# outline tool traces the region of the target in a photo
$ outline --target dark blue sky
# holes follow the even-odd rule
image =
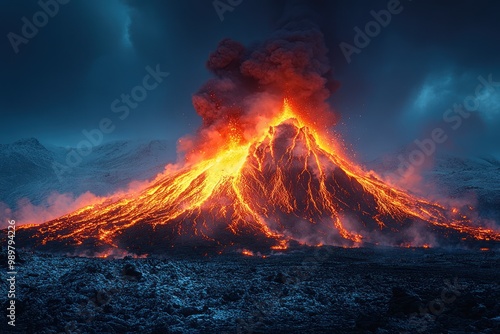
[[[12,45],[12,33],[22,36],[23,16],[31,23],[41,9],[37,1],[0,0],[0,29],[3,36],[0,46],[0,110],[1,114],[0,143],[8,143],[24,137],[36,137],[43,143],[74,147],[83,137],[82,130],[96,129],[103,118],[111,119],[116,130],[105,136],[104,140],[144,138],[159,138],[173,140],[196,129],[201,121],[191,105],[191,97],[210,76],[205,67],[206,59],[222,38],[229,37],[248,46],[266,40],[275,27],[286,1],[244,0],[231,11],[226,11],[222,22],[211,0],[164,1],[158,0],[74,0],[59,5],[58,13],[48,19],[34,36],[19,44],[17,54]],[[347,62],[339,46],[342,41],[354,46],[355,26],[363,30],[366,24],[375,19],[369,12],[387,9],[389,1],[309,1],[318,13],[317,19],[325,35],[334,75],[341,85],[329,101],[342,118],[338,127],[350,145],[365,158],[372,158],[428,136],[435,127],[445,127],[450,139],[440,147],[470,154],[500,154],[500,87],[493,86],[476,91],[479,76],[500,83],[500,3],[496,1],[401,1],[399,13],[392,15],[391,21]],[[122,120],[112,111],[111,104],[123,94],[130,94],[135,86],[142,85],[147,66],[157,67],[170,74]],[[467,97],[474,110],[454,129],[455,122],[442,122],[447,109],[462,103]]]

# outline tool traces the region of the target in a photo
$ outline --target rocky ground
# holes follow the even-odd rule
[[[26,252],[19,253],[21,261],[17,266],[16,295],[16,332],[3,318],[0,332],[41,333],[404,333],[500,333],[500,252],[495,250],[391,249],[373,248],[351,249],[322,247],[264,256],[256,255],[229,254],[211,257],[135,258],[112,259],[72,257]],[[2,304],[5,311],[7,304],[5,268],[2,272]]]

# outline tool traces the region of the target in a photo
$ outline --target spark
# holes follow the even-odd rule
[[[356,212],[360,224],[384,231],[388,229],[398,231],[408,220],[424,222],[429,225],[459,232],[478,240],[500,240],[500,233],[491,229],[472,226],[471,220],[456,208],[448,209],[440,204],[416,197],[385,182],[373,172],[367,172],[348,159],[336,142],[301,117],[289,100],[285,98],[282,109],[269,121],[269,126],[250,141],[244,141],[238,131],[238,125],[231,122],[228,127],[230,141],[213,156],[171,171],[137,194],[114,202],[106,201],[82,208],[70,214],[37,227],[36,237],[42,245],[54,241],[78,244],[89,238],[94,238],[96,242],[116,248],[121,233],[137,224],[149,223],[154,229],[168,224],[178,236],[189,234],[217,244],[217,232],[222,224],[226,224],[224,230],[236,235],[252,233],[275,241],[271,249],[286,250],[290,240],[295,238],[293,220],[309,224],[319,236],[327,233],[324,226],[352,246],[359,246],[367,237],[347,220],[344,212]],[[328,244],[326,239],[310,241],[312,246]],[[280,131],[288,131],[286,141],[280,136]],[[349,197],[354,193],[362,194],[361,198]],[[410,243],[403,243],[401,247],[415,247]],[[243,250],[244,255],[254,254],[249,250]],[[339,184],[339,177],[345,181],[344,185]],[[335,171],[343,173],[336,177]]]

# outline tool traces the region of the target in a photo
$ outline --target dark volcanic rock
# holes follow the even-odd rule
[[[241,290],[233,290],[224,294],[222,297],[225,301],[231,302],[235,302],[241,299],[244,292]]]
[[[142,277],[142,273],[137,270],[134,265],[128,263],[124,265],[122,269],[122,275],[126,278],[132,280],[140,280]]]
[[[274,279],[274,282],[281,283],[281,284],[285,284],[287,281],[287,276],[281,272],[277,273]]]
[[[400,287],[394,287],[392,290],[392,296],[389,302],[388,315],[405,314],[410,314],[419,312],[422,305],[422,299],[417,295],[406,291]]]
[[[455,251],[392,249],[353,249],[331,248],[329,257],[321,261],[321,265],[311,266],[303,260],[314,256],[315,252],[305,248],[277,256],[259,257],[246,257],[236,254],[208,258],[200,257],[129,259],[110,259],[69,257],[32,253],[23,253],[26,263],[18,272],[16,297],[19,301],[14,333],[180,333],[374,333],[381,334],[404,333],[500,333],[500,287],[498,283],[500,263],[500,254],[492,250],[487,257],[480,251]],[[5,322],[0,322],[0,333],[14,332]],[[440,310],[429,306],[431,302],[437,303],[442,297],[445,302]],[[481,268],[476,265],[481,262],[490,262],[491,268]],[[0,295],[0,305],[7,305],[6,295]],[[306,271],[307,275],[294,275]]]
[[[373,312],[368,313],[362,312],[361,312],[357,318],[355,322],[356,326],[357,329],[362,330],[374,332],[384,323],[384,321],[381,314]]]
[[[456,305],[456,310],[459,316],[471,319],[479,319],[486,314],[487,309],[486,306],[480,303],[480,299],[471,293],[465,293],[457,298]]]
[[[195,314],[199,314],[203,312],[202,310],[195,307],[185,307],[181,309],[177,312],[185,317],[187,317]]]

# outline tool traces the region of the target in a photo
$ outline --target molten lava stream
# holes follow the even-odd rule
[[[500,233],[491,229],[473,226],[466,216],[435,203],[416,197],[386,183],[373,172],[366,172],[347,158],[338,145],[315,127],[302,119],[286,99],[282,110],[269,121],[269,126],[256,134],[252,140],[244,141],[242,135],[232,132],[228,143],[215,154],[168,173],[136,195],[113,202],[108,201],[86,207],[40,226],[23,229],[21,234],[26,233],[28,242],[35,245],[65,249],[69,247],[85,247],[89,249],[121,248],[139,253],[150,253],[173,250],[184,245],[199,247],[210,245],[219,249],[238,247],[251,253],[259,245],[268,249],[286,249],[290,239],[309,245],[330,245],[353,246],[366,242],[378,243],[382,240],[390,240],[393,244],[430,247],[429,241],[416,245],[409,231],[416,228],[423,234],[457,235],[477,240],[500,240]]]

